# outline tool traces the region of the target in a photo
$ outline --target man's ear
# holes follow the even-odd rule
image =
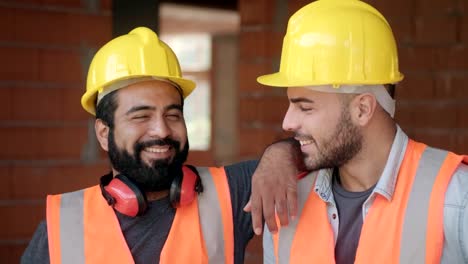
[[[99,140],[100,145],[103,150],[108,151],[108,137],[110,128],[104,121],[100,119],[96,119],[95,124],[95,131],[98,142]]]
[[[364,126],[368,124],[372,118],[375,112],[377,105],[377,101],[375,97],[372,93],[364,93],[356,96],[353,100],[352,105],[353,103],[352,112],[352,118],[355,122],[361,126]]]

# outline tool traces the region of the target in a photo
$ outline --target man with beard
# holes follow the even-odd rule
[[[83,190],[59,195],[49,195],[47,199],[47,221],[40,224],[22,258],[23,263],[243,263],[245,246],[253,235],[249,215],[241,210],[250,196],[250,181],[257,162],[246,162],[221,168],[197,168],[184,165],[188,154],[189,146],[183,111],[184,100],[196,86],[193,82],[182,78],[177,58],[170,48],[149,28],[136,28],[128,34],[114,39],[101,48],[94,57],[89,69],[86,93],[82,96],[82,106],[89,113],[96,116],[95,127],[96,136],[102,148],[107,151],[113,171],[102,177],[100,184]],[[292,144],[280,143],[269,148],[264,154],[267,158],[271,149],[282,152],[287,158]],[[283,167],[292,167],[283,156]]]
[[[317,0],[303,7],[290,18],[284,40],[279,72],[259,77],[258,81],[264,85],[286,87],[290,104],[283,121],[283,130],[295,132],[295,139],[300,143],[305,165],[308,171],[297,185],[299,218],[277,232],[264,231],[264,263],[406,263],[468,263],[468,157],[433,148],[411,140],[393,120],[395,102],[392,98],[395,84],[404,78],[399,71],[396,45],[392,32],[385,18],[371,6],[358,0]],[[252,193],[254,228],[260,228],[261,210],[258,199],[272,193],[259,191],[254,177]],[[275,223],[267,223],[275,231]]]

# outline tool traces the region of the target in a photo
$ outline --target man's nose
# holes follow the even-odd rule
[[[166,138],[171,135],[171,130],[166,121],[162,118],[158,118],[156,119],[151,121],[148,132],[149,136],[153,138]]]
[[[297,131],[300,125],[297,114],[293,111],[292,106],[290,105],[284,117],[282,125],[283,130],[288,131],[293,131],[291,132]]]

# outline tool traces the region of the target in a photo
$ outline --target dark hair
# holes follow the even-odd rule
[[[99,102],[96,107],[96,119],[101,119],[109,128],[113,128],[114,126],[114,115],[116,110],[118,106],[116,98],[117,98],[117,94],[118,90],[115,90],[108,94],[103,97]]]
[[[182,111],[183,114],[184,105],[184,102],[183,91],[179,86],[175,86],[176,89],[180,96]]]
[[[393,99],[395,99],[395,91],[396,85],[394,84],[385,84],[384,86],[385,88],[392,98]]]
[[[181,105],[182,109],[181,109],[183,114],[184,102],[183,91],[181,87],[177,84],[171,82],[171,83],[173,86],[177,91],[180,97]]]

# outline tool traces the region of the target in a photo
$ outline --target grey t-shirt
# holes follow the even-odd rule
[[[340,185],[339,178],[339,173],[337,168],[335,168],[333,174],[333,183],[332,188],[335,202],[337,207],[339,220],[338,236],[335,248],[335,260],[337,264],[353,264],[354,262],[357,248],[363,223],[362,210],[362,206],[371,193],[374,187],[362,192],[351,192],[347,191]]]
[[[129,217],[116,212],[120,225],[128,246],[136,263],[159,263],[159,257],[170,230],[175,214],[175,209],[170,206],[169,198],[165,198],[160,200],[149,202],[147,210],[144,215],[133,217]],[[244,254],[245,248],[248,242],[253,236],[253,231],[251,225],[251,218],[250,214],[244,212],[243,208],[247,202],[250,196],[251,184],[251,177],[257,165],[257,161],[247,161],[225,167],[230,190],[233,214],[234,232],[234,263],[239,264],[244,262]],[[22,264],[34,263],[35,264],[50,263],[48,248],[47,229],[46,222],[42,221],[39,225],[30,243],[26,249],[21,259]]]

